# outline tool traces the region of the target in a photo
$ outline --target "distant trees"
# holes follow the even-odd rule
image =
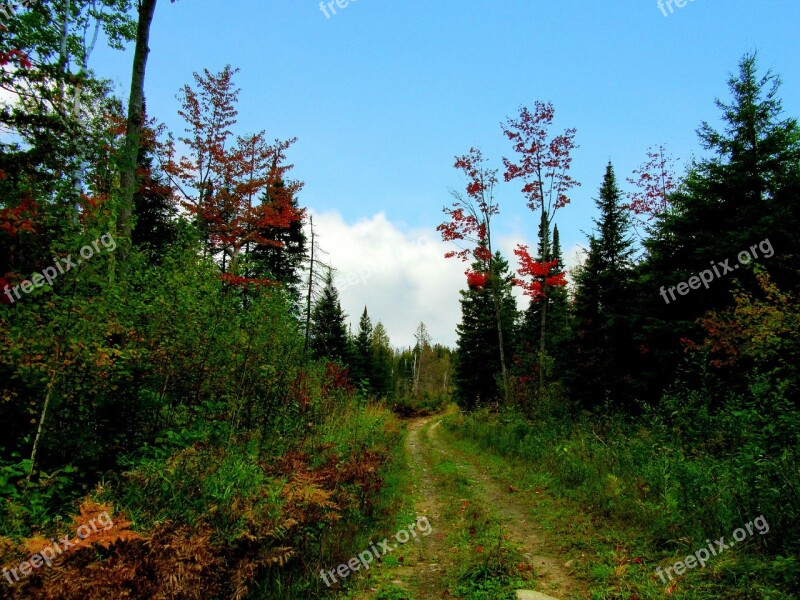
[[[414,333],[415,343],[413,347],[402,349],[395,352],[393,364],[394,382],[393,398],[395,407],[402,412],[409,414],[433,412],[443,409],[451,400],[453,376],[453,351],[449,348],[433,342],[424,323],[420,323]]]

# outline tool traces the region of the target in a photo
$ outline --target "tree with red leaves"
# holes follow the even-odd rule
[[[217,75],[205,70],[202,75],[195,73],[196,90],[187,84],[182,90],[180,114],[188,123],[187,135],[178,139],[188,150],[187,156],[177,157],[174,140],[170,137],[164,145],[166,157],[165,172],[169,174],[184,207],[194,216],[205,237],[206,251],[212,255],[221,255],[222,275],[231,283],[238,285],[267,282],[238,275],[240,257],[254,246],[279,246],[281,242],[263,236],[271,228],[286,228],[303,217],[303,212],[295,207],[294,200],[303,183],[287,179],[287,174],[294,167],[286,163],[286,152],[297,139],[267,141],[265,131],[231,140],[238,112],[235,106],[239,90],[234,87],[233,78],[237,70],[227,67]]]
[[[538,302],[546,297],[546,288],[553,287],[562,287],[566,285],[566,275],[563,271],[552,275],[553,270],[559,268],[559,260],[553,260],[546,263],[537,261],[530,256],[527,245],[518,245],[515,254],[520,260],[520,267],[518,271],[519,275],[533,277],[532,281],[515,279],[514,283],[524,289],[524,293],[534,301]]]
[[[496,319],[502,378],[505,395],[509,393],[500,304],[496,285],[491,285],[494,255],[492,250],[491,223],[492,217],[499,214],[499,207],[494,198],[494,189],[498,181],[497,170],[489,168],[486,160],[479,149],[473,147],[467,154],[457,157],[454,167],[464,173],[467,177],[466,196],[454,190],[452,192],[455,202],[450,206],[442,209],[450,219],[437,227],[444,241],[455,242],[459,249],[445,254],[446,259],[456,257],[463,261],[475,260],[480,267],[477,271],[468,270],[466,272],[469,288],[482,288],[489,282],[491,286]]]
[[[504,158],[505,171],[504,176],[506,181],[521,180],[529,208],[534,211],[539,210],[546,234],[541,245],[541,264],[537,267],[524,246],[520,246],[515,252],[522,262],[521,275],[532,275],[532,270],[544,270],[550,261],[549,232],[557,210],[570,202],[569,191],[580,184],[569,175],[572,159],[572,151],[577,148],[574,140],[576,131],[573,127],[560,134],[551,136],[550,131],[555,113],[552,103],[536,101],[532,111],[524,106],[520,107],[518,119],[509,118],[503,126],[503,132],[512,143],[518,158],[518,163]],[[542,302],[541,323],[539,384],[541,393],[544,389],[544,366],[546,349],[545,339],[547,312],[546,308],[547,288],[547,274],[543,284],[537,288],[535,280],[526,287],[526,292],[536,301]],[[560,278],[555,278],[552,284],[559,285]]]
[[[636,187],[636,191],[627,193],[629,203],[627,207],[632,213],[649,221],[666,211],[670,203],[669,197],[677,188],[675,172],[675,160],[668,152],[663,145],[648,148],[646,161],[633,172],[634,177],[626,179],[630,184]]]

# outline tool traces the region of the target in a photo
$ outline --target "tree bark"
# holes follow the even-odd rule
[[[497,328],[500,360],[501,366],[501,374],[503,385],[503,395],[506,406],[509,404],[510,393],[506,363],[502,322],[499,293],[500,276],[495,277],[494,268],[494,257],[492,253],[491,234],[487,217],[487,241],[489,256],[489,275],[492,288],[492,292]]]
[[[315,236],[313,224],[313,216],[309,216],[311,239],[310,267],[309,271],[308,288],[306,306],[306,317],[304,343],[304,354],[306,354],[308,350],[310,333],[310,328],[311,310],[313,285],[314,279],[314,264],[315,242]]]
[[[42,411],[39,421],[37,430],[32,449],[30,470],[27,477],[29,481],[36,471],[36,466],[38,454],[38,450],[44,427],[45,420],[46,418],[53,389],[56,383],[57,374],[53,373],[47,387],[47,392]]]
[[[546,274],[542,286],[542,304],[540,330],[539,369],[539,385],[540,399],[544,397],[545,384],[546,330],[547,307],[548,301],[547,291]],[[549,233],[550,221],[548,218],[545,223],[545,229],[542,246],[542,261],[546,265],[548,261],[549,247]],[[543,201],[542,206],[543,221],[545,221],[544,216],[545,211]]]
[[[137,37],[133,65],[128,111],[125,148],[120,179],[121,199],[117,220],[117,232],[124,244],[130,239],[132,231],[133,199],[136,191],[136,172],[143,119],[144,105],[144,87],[146,67],[149,50],[150,27],[152,22],[157,0],[140,0]]]

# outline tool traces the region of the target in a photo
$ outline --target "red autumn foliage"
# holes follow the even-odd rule
[[[25,53],[17,49],[13,49],[7,52],[0,52],[0,67],[13,62],[17,62],[22,68],[29,69],[32,67],[32,63]]]
[[[674,160],[662,145],[647,150],[647,160],[637,169],[633,172],[636,177],[626,179],[629,183],[637,187],[636,191],[627,194],[629,201],[627,208],[637,215],[644,215],[651,219],[666,211],[669,205],[669,195],[674,192],[677,186],[674,173]]]
[[[524,293],[535,301],[540,301],[545,296],[544,291],[550,287],[562,287],[566,285],[566,277],[564,272],[553,273],[554,269],[559,269],[559,260],[554,260],[544,263],[535,260],[530,256],[527,245],[518,245],[514,252],[519,259],[521,265],[517,272],[523,277],[533,277],[532,282],[515,278],[514,283],[524,289]]]
[[[499,209],[493,198],[493,189],[498,180],[497,171],[486,167],[486,160],[479,149],[471,148],[467,154],[457,157],[454,166],[467,176],[466,197],[457,196],[457,201],[450,207],[446,207],[442,210],[450,219],[436,227],[442,235],[442,241],[459,243],[466,242],[468,247],[459,246],[459,250],[447,252],[445,258],[457,257],[463,261],[474,259],[486,262],[491,259],[489,250],[490,240],[490,225],[491,217],[499,213]]]
[[[29,198],[25,198],[18,206],[2,209],[0,209],[0,231],[7,233],[11,238],[16,237],[22,232],[36,233],[34,226],[38,208],[36,202]]]
[[[351,384],[348,369],[341,367],[335,363],[329,362],[326,366],[326,370],[325,383],[322,388],[323,394],[327,394],[337,390],[343,390],[350,395],[356,391]]]
[[[179,114],[188,122],[187,135],[178,139],[188,150],[185,156],[178,157],[174,141],[170,138],[162,147],[165,158],[164,170],[170,177],[176,193],[182,200],[183,206],[202,221],[207,232],[207,249],[212,253],[223,252],[223,272],[234,274],[243,249],[254,244],[278,246],[282,244],[261,235],[270,228],[288,228],[290,224],[303,218],[305,212],[292,205],[303,183],[288,179],[288,173],[294,166],[286,163],[286,152],[297,139],[267,141],[265,132],[237,138],[233,144],[231,128],[235,125],[238,112],[235,107],[239,90],[234,87],[233,75],[238,71],[227,66],[221,73],[213,74],[207,70],[194,76],[196,87],[184,86]],[[233,284],[245,284],[243,278],[228,278]]]
[[[489,278],[488,273],[483,273],[467,270],[465,273],[467,277],[467,281],[469,289],[474,289],[478,290],[483,289],[487,282]]]
[[[522,192],[528,197],[528,205],[533,211],[542,206],[549,215],[569,203],[568,193],[572,188],[581,185],[568,174],[572,162],[571,153],[577,146],[574,141],[576,132],[575,128],[567,129],[561,134],[551,137],[549,132],[555,113],[552,103],[535,101],[533,112],[528,108],[522,105],[518,119],[508,119],[503,128],[504,135],[514,144],[514,150],[520,156],[517,163],[506,158],[502,159],[506,168],[504,176],[507,182],[520,178],[523,182]]]

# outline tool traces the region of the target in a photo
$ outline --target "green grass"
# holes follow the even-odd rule
[[[447,539],[447,545],[455,553],[454,568],[445,575],[451,595],[466,600],[499,600],[514,598],[516,589],[535,586],[531,572],[519,568],[526,562],[520,550],[506,538],[496,514],[476,497],[473,484],[465,474],[467,464],[458,458],[432,453],[431,459],[436,480],[444,494],[443,501],[448,510],[444,517],[451,526],[451,532]]]
[[[682,480],[674,481],[676,471],[704,482],[708,476],[702,472],[703,460],[687,465],[677,465],[678,460],[691,463],[690,457],[678,457],[674,448],[660,447],[652,432],[640,430],[632,435],[602,429],[599,423],[586,423],[571,430],[562,424],[532,424],[515,415],[493,415],[485,412],[472,415],[457,414],[446,417],[441,432],[458,450],[478,457],[492,472],[530,495],[535,518],[561,542],[565,553],[590,584],[593,599],[624,598],[664,598],[665,587],[654,573],[657,566],[668,567],[704,545],[706,535],[703,529],[702,506],[684,507],[685,495],[680,494]],[[754,539],[712,559],[704,569],[694,569],[675,579],[671,597],[680,599],[753,598],[789,599],[795,596],[798,564],[796,559],[765,556],[755,545],[761,540]],[[737,515],[732,528],[717,530],[714,540],[750,520]],[[687,513],[696,515],[681,524]],[[711,487],[706,492],[709,498],[715,492]]]

